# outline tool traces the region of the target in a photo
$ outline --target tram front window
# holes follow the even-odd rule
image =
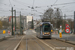
[[[43,27],[43,31],[46,32],[50,32],[50,25],[44,25]]]

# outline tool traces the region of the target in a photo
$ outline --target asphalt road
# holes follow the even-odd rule
[[[32,30],[28,30],[27,29],[26,34],[22,40],[20,45],[18,49],[16,50],[70,50],[68,49],[73,50],[75,50],[75,45],[70,44],[60,41],[57,40],[52,38],[53,39],[40,39],[36,37],[36,33]]]

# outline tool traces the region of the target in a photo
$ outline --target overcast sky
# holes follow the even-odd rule
[[[67,5],[57,5],[57,6],[53,6],[51,7],[51,5],[53,5],[55,3],[55,4],[62,4],[63,3],[75,2],[75,0],[0,0],[0,16],[11,16],[11,11],[8,10],[11,10],[11,7],[12,7],[17,10],[17,16],[19,16],[19,13],[21,11],[22,15],[25,15],[26,16],[27,15],[35,14],[33,15],[34,19],[39,19],[39,15],[42,15],[42,13],[44,13],[46,9],[50,8],[50,7],[54,9],[54,7],[56,7],[56,8],[60,8],[63,14],[66,14],[68,16],[68,18],[71,18],[72,17],[72,20],[74,16],[73,16],[74,15],[74,11],[75,11],[75,3],[72,4],[67,4]],[[34,8],[34,10],[37,10],[37,12],[36,11],[32,11],[32,9],[31,8],[28,8],[29,5],[31,7],[34,6],[34,7],[38,6],[39,8]],[[34,4],[33,4],[33,1],[34,1]],[[72,16],[70,16],[71,14]],[[57,2],[56,1],[57,1]],[[56,2],[56,3],[55,2]]]

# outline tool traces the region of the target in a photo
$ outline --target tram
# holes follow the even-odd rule
[[[50,22],[43,22],[39,23],[35,30],[36,30],[37,34],[36,32],[36,37],[41,38],[51,38],[51,29],[52,27]]]

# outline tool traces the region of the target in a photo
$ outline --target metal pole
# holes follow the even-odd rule
[[[21,11],[20,13],[20,35],[21,33]]]
[[[16,31],[16,9],[14,13],[15,13],[15,33]]]
[[[64,14],[64,28],[65,30],[65,26],[66,18],[66,14]]]
[[[33,16],[32,18],[32,30],[33,28]]]
[[[56,22],[57,24],[57,19],[55,17],[55,35],[56,33],[56,29],[57,25]]]
[[[74,12],[74,35],[75,33],[75,10]]]
[[[13,30],[13,6],[12,9],[12,35],[14,35]]]

